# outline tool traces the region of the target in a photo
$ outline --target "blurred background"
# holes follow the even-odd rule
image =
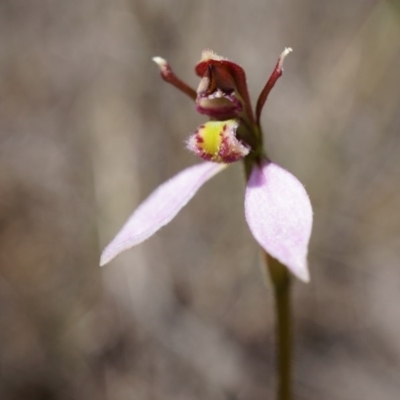
[[[12,400],[273,399],[274,387],[273,303],[270,289],[263,284],[260,253],[243,218],[244,183],[242,165],[235,165],[209,182],[177,218],[149,241],[121,256],[102,269],[98,267],[99,254],[137,205],[160,183],[199,160],[185,150],[183,141],[205,118],[196,114],[192,101],[161,80],[151,58],[157,55],[168,59],[177,74],[196,88],[198,81],[193,70],[203,48],[210,48],[245,67],[253,104],[285,46],[295,49],[285,62],[285,73],[269,97],[262,118],[267,149],[272,159],[296,175],[305,185],[314,205],[315,221],[310,251],[311,284],[294,284],[296,346],[295,359],[295,399],[366,400],[392,400],[400,397],[400,160],[400,6],[397,0],[297,0],[202,0],[68,0],[0,0],[0,400]]]

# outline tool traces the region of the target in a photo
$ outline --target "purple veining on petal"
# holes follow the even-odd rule
[[[101,257],[100,264],[102,266],[109,262],[120,253],[146,240],[162,227],[171,221],[178,213],[192,198],[203,184],[216,174],[224,169],[227,165],[206,162],[186,169],[158,187],[136,210],[131,216],[116,236],[104,250]]]
[[[313,214],[311,205],[307,194],[302,184],[290,173],[277,165],[270,162],[265,162],[260,166],[255,166],[252,171],[246,188],[245,207],[246,220],[254,237],[267,253],[288,267],[293,274],[305,282],[309,281],[309,275],[307,261],[308,244],[311,235]]]

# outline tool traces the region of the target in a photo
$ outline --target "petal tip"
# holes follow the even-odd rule
[[[102,267],[109,263],[116,255],[112,254],[108,249],[108,247],[106,247],[102,253],[100,259],[100,261],[99,266]]]
[[[279,63],[279,68],[282,68],[283,62],[287,55],[291,53],[293,50],[292,48],[288,47],[287,46],[281,54],[279,58],[278,65]]]
[[[310,281],[310,276],[309,271],[307,265],[303,265],[299,268],[290,268],[289,266],[289,270],[299,279],[305,283],[309,283]]]
[[[219,61],[228,60],[224,57],[220,56],[210,49],[204,49],[202,52],[201,57],[201,61],[199,62],[205,62],[210,60]]]
[[[161,57],[157,56],[155,57],[152,58],[152,59],[161,69],[163,68],[168,64],[166,60]]]

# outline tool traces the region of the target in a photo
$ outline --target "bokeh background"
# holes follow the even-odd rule
[[[198,161],[183,148],[186,137],[205,119],[195,113],[192,101],[163,82],[151,58],[157,54],[169,60],[177,74],[196,88],[198,81],[192,70],[203,48],[210,48],[244,66],[254,102],[285,45],[295,49],[285,62],[285,73],[269,97],[262,119],[269,156],[296,175],[305,184],[315,209],[315,222],[310,251],[311,283],[294,285],[296,346],[295,361],[295,399],[366,400],[392,400],[400,397],[400,7],[398,1],[356,0],[205,0],[199,1],[177,0],[0,0],[0,400],[43,400],[272,399],[274,391],[273,303],[270,288],[263,283],[259,251],[248,230],[243,213],[244,182],[241,164],[234,166],[208,183],[178,217],[149,241],[123,255],[101,270],[98,266],[100,252],[141,200],[163,181]]]

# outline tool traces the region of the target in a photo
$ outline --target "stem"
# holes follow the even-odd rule
[[[292,327],[290,303],[290,298],[291,278],[286,268],[275,259],[266,254],[266,267],[269,271],[274,290],[276,313],[276,332],[277,350],[276,354],[277,360],[278,383],[277,390],[277,400],[291,400],[291,390],[292,382],[291,378],[292,340]]]

